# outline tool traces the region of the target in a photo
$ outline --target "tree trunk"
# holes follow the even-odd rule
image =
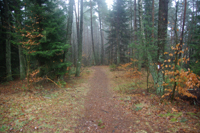
[[[6,16],[5,15],[6,21],[6,31],[7,29],[6,38],[6,69],[7,77],[7,81],[11,81],[12,80],[12,76],[11,61],[11,47],[10,40],[11,38],[10,31],[11,33],[10,29],[10,25],[9,6],[7,0],[4,0],[4,2],[6,6],[5,8],[5,12]]]
[[[183,50],[182,49],[183,43],[184,29],[185,23],[186,12],[187,8],[186,10],[187,4],[187,0],[185,0],[184,14],[183,18],[183,22],[181,35],[180,40],[180,46],[179,51]],[[181,57],[181,52],[179,55],[179,60]]]
[[[99,0],[97,3],[98,3],[99,17],[100,30],[101,38],[101,63],[103,66],[104,62],[104,45],[103,35],[102,26],[101,17],[101,13],[100,9],[101,11],[100,6]]]
[[[154,39],[154,0],[152,0],[152,39]]]
[[[25,60],[22,47],[19,43],[18,47],[19,57],[19,61],[20,75],[20,79],[25,79],[26,75]],[[15,19],[16,25],[18,28],[21,27],[21,19],[17,16]],[[15,11],[16,15],[21,14],[19,12],[20,8],[18,3],[16,0],[15,3],[14,3],[17,8],[15,8]],[[25,13],[26,11],[26,5],[25,7]],[[20,40],[16,40],[19,42],[20,42]]]
[[[66,36],[67,34],[66,40],[66,44],[69,44],[71,47],[71,39],[72,31],[73,17],[73,10],[74,0],[70,0],[69,3],[69,13],[67,27],[67,31]],[[66,61],[71,59],[70,56],[69,57],[71,51],[68,49],[66,49],[65,52],[64,63],[66,63],[68,62]]]
[[[160,63],[162,64],[164,61],[164,50],[166,42],[167,34],[168,15],[168,0],[159,0],[159,13],[158,30],[158,58],[157,58]],[[163,85],[164,77],[162,71],[164,70],[160,69],[159,68],[158,75],[158,83],[157,94],[161,94],[161,96],[164,92],[163,87],[162,83]]]
[[[25,79],[26,76],[25,63],[24,55],[23,54],[21,45],[18,45],[19,55],[19,59],[20,73],[20,79]]]
[[[136,6],[136,0],[134,0],[134,33],[135,31],[134,37],[134,41],[138,40],[137,39],[136,33],[137,31],[137,19],[136,12],[136,8],[137,4]]]
[[[136,33],[137,31],[137,21],[136,10],[137,12],[136,7],[137,7],[136,0],[134,0],[134,41],[136,46],[137,37]],[[134,53],[133,48],[132,51],[131,50],[132,53],[133,58],[135,54]],[[135,62],[132,63],[134,63],[133,66],[135,66]]]
[[[120,63],[120,43],[118,33],[117,34],[117,65],[121,64]]]
[[[80,76],[80,72],[82,61],[82,40],[83,26],[83,0],[81,0],[81,5],[80,20],[80,33],[78,37],[79,38],[78,41],[78,58],[76,72],[76,76],[75,74],[76,77]]]
[[[90,0],[90,10],[91,24],[91,35],[92,43],[92,47],[94,58],[94,65],[96,65],[97,61],[96,53],[95,52],[94,43],[93,30],[93,25],[92,21],[93,23],[92,18],[92,14],[93,16],[92,11],[92,1]]]
[[[139,0],[138,2],[139,6],[138,5],[139,11],[139,18],[140,30],[141,40],[141,44],[140,45],[142,46],[139,46],[139,51],[138,49],[139,54],[138,65],[138,70],[141,71],[142,59],[142,48],[141,48],[144,44],[145,39],[144,32],[143,17],[142,18],[143,14],[142,1],[143,0]]]

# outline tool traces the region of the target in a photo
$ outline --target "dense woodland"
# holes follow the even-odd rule
[[[148,74],[147,79],[151,76],[153,77],[154,87],[157,88],[157,94],[164,95],[173,93],[172,98],[175,92],[179,90],[180,94],[184,94],[194,98],[196,96],[188,93],[188,89],[199,88],[200,83],[199,79],[200,71],[200,4],[199,0],[114,0],[113,7],[108,7],[105,0],[0,0],[0,41],[1,45],[0,54],[0,81],[5,82],[18,79],[24,80],[31,82],[33,76],[53,80],[62,80],[65,74],[79,76],[83,67],[95,65],[110,65],[111,68],[115,69],[119,66],[132,68],[130,72],[145,70]]]

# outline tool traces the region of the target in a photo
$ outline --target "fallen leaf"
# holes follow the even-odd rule
[[[173,108],[172,109],[173,112],[177,112],[179,111]]]

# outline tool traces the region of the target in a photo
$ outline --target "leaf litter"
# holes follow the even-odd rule
[[[59,88],[50,82],[46,83],[46,82],[38,85],[36,84],[30,87],[32,92],[24,91],[27,86],[20,80],[16,81],[12,81],[8,84],[0,84],[0,90],[1,94],[0,95],[0,132],[17,132],[21,131],[26,132],[65,132],[67,131],[72,133],[77,124],[77,119],[82,115],[81,111],[83,107],[83,99],[87,92],[88,86],[87,82],[89,75],[84,70],[83,73],[84,77],[68,79],[66,80],[67,84],[64,88]]]
[[[172,132],[195,132],[193,133],[200,132],[200,110],[198,106],[191,105],[187,102],[177,99],[173,104],[166,100],[160,101],[160,97],[153,93],[153,87],[151,93],[147,93],[145,84],[146,76],[144,71],[141,72],[140,76],[136,78],[132,77],[128,78],[126,73],[123,71],[113,71],[111,72],[107,66],[101,66],[99,67],[91,67],[83,71],[82,76],[77,78],[72,77],[63,88],[57,88],[53,83],[46,83],[37,85],[32,88],[32,92],[25,91],[27,87],[22,80],[12,81],[7,84],[1,84],[0,87],[0,132],[82,132],[135,132],[139,133]],[[152,82],[152,78],[150,75],[150,82]]]

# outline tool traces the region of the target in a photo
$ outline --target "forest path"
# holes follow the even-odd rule
[[[76,132],[89,132],[93,133],[97,132],[104,133],[110,133],[135,132],[140,131],[144,131],[149,130],[149,127],[145,130],[143,126],[140,129],[140,123],[136,122],[137,120],[133,118],[131,114],[125,111],[121,106],[119,101],[115,99],[114,93],[111,89],[110,76],[108,76],[110,72],[108,67],[100,66],[95,66],[97,67],[93,67],[94,72],[92,76],[91,76],[89,80],[90,88],[85,100],[85,105],[84,117],[82,118],[81,119],[79,124],[77,128],[76,127]]]

